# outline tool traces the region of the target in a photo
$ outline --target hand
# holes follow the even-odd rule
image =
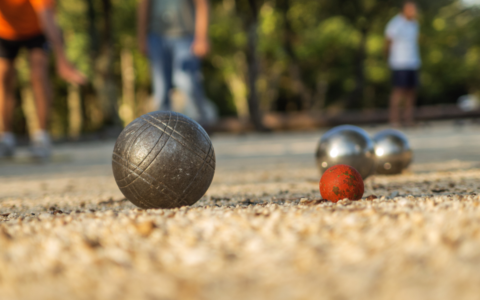
[[[204,39],[195,38],[192,44],[192,46],[191,48],[194,55],[200,58],[201,58],[207,55],[210,50],[210,47],[208,39],[202,38]]]
[[[73,66],[68,60],[64,59],[58,59],[57,62],[57,71],[61,78],[70,83],[75,84],[82,85],[86,83],[86,77]]]

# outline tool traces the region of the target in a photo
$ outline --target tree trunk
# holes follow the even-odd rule
[[[293,87],[294,91],[298,94],[301,100],[301,106],[302,110],[310,110],[312,107],[312,94],[305,84],[302,78],[301,69],[296,61],[292,60],[290,64],[289,73],[291,78],[293,82]]]
[[[136,115],[135,98],[135,72],[134,67],[133,56],[131,50],[124,48],[121,53],[121,64],[122,86],[122,101],[119,112],[124,125],[128,124],[134,120]]]
[[[98,31],[96,27],[96,14],[93,0],[87,0],[87,12],[88,28],[90,47],[90,57],[93,57],[97,55],[99,50],[99,44]]]
[[[315,99],[314,103],[312,105],[312,110],[317,110],[317,111],[321,110],[325,108],[328,89],[329,88],[329,84],[327,80],[326,79],[319,78],[317,81],[315,94],[313,98]]]
[[[102,0],[102,29],[101,36],[102,36],[99,55],[94,58],[95,68],[94,86],[98,97],[103,117],[103,123],[120,127],[121,123],[118,113],[118,93],[114,79],[113,65],[114,63],[114,57],[112,18],[112,9],[111,0]]]
[[[247,84],[245,80],[247,76],[245,76],[246,70],[248,69],[246,66],[246,59],[243,53],[238,53],[234,55],[233,63],[232,61],[233,66],[231,67],[236,71],[226,71],[224,76],[225,76],[227,84],[232,94],[233,98],[238,117],[243,120],[247,120],[250,118],[248,98],[248,89]]]
[[[290,0],[281,0],[279,7],[282,11],[284,26],[283,47],[285,52],[290,59],[289,74],[293,82],[293,88],[295,93],[300,97],[303,110],[307,110],[311,109],[313,103],[312,94],[311,90],[304,83],[302,71],[299,65],[299,61],[297,57],[293,48],[293,42],[295,35],[295,33],[290,22],[288,18],[288,13],[290,9]]]
[[[248,34],[248,44],[246,54],[248,69],[248,100],[250,117],[255,129],[261,131],[265,130],[262,120],[261,111],[260,113],[259,104],[258,93],[256,85],[259,72],[259,64],[257,51],[258,37],[257,33],[258,25],[258,9],[255,0],[250,0],[248,1],[252,14],[253,18],[250,18],[247,26]]]
[[[361,37],[359,47],[357,53],[355,68],[355,87],[350,95],[347,107],[350,108],[359,108],[363,102],[365,82],[365,68],[366,50],[366,46],[368,31],[365,27],[361,31]]]
[[[79,87],[75,85],[69,85],[67,103],[68,101],[68,110],[69,116],[68,120],[69,124],[69,129],[68,134],[70,139],[78,139],[81,133],[82,127],[82,114],[83,116],[82,109],[80,91]]]

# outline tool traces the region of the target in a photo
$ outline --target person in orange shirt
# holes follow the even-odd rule
[[[28,57],[32,89],[34,94],[40,130],[32,134],[32,153],[34,157],[44,159],[49,157],[51,153],[50,139],[46,130],[49,114],[52,95],[50,81],[48,75],[48,60],[49,48],[51,47],[55,55],[58,74],[65,80],[74,84],[83,84],[87,79],[66,59],[61,31],[55,20],[54,11],[54,0],[0,0],[0,130],[0,157],[8,157],[14,155],[15,143],[15,138],[12,132],[13,111],[15,104],[14,92],[15,88],[15,72],[14,65],[15,59],[20,49],[24,48],[28,49]]]

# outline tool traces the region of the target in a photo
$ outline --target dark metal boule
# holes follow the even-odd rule
[[[376,134],[373,138],[375,146],[376,165],[375,169],[378,174],[398,174],[408,167],[412,160],[413,156],[412,150],[408,141],[408,138],[400,131],[393,129],[386,129]]]
[[[358,127],[350,125],[343,125],[331,129],[323,135],[318,145],[316,153],[316,159],[319,170],[322,174],[330,167],[340,164],[348,165],[356,169],[364,179],[373,174],[374,170],[374,146],[372,141],[368,134],[362,129]]]
[[[191,119],[179,113],[158,111],[143,115],[132,122],[122,131],[115,144],[112,160],[113,173],[118,186],[127,199],[141,208],[172,208],[195,204],[206,192],[213,179],[216,161],[213,146],[208,135],[200,125]]]

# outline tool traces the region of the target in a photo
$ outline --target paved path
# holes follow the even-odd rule
[[[217,176],[224,172],[241,171],[264,171],[281,166],[288,168],[309,168],[314,166],[314,153],[317,142],[326,130],[319,130],[312,132],[296,132],[265,134],[226,135],[220,134],[214,136],[213,141],[217,157]],[[480,163],[480,125],[455,126],[452,122],[439,122],[431,126],[414,129],[405,130],[414,150],[415,159],[412,167],[413,171],[421,171],[425,168],[433,167],[440,170],[453,168],[474,167]],[[46,176],[62,176],[66,173],[70,176],[111,175],[111,157],[114,141],[58,145],[55,149],[55,155],[53,161],[47,164],[34,164],[27,158],[28,153],[27,149],[20,149],[16,162],[0,161],[0,177],[24,176],[44,178]],[[374,134],[386,127],[365,128],[370,134]]]

